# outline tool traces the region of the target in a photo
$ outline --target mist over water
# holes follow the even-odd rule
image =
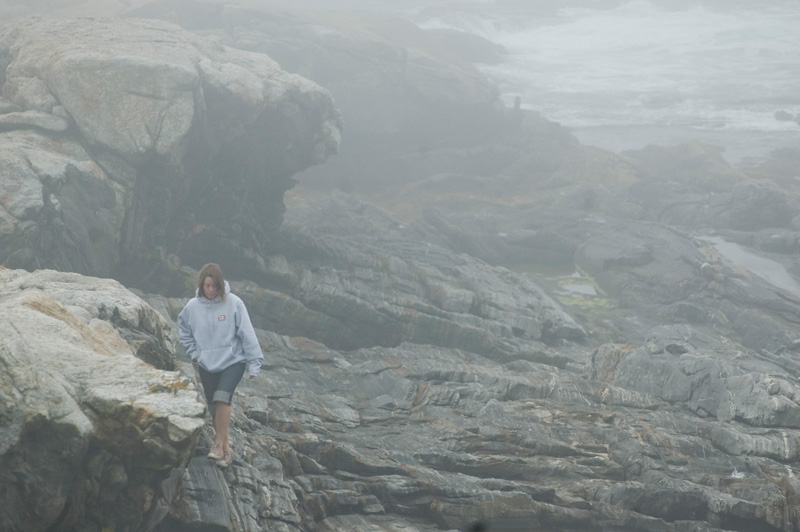
[[[500,87],[507,104],[519,95],[523,105],[571,129],[585,144],[593,144],[617,151],[653,144],[670,144],[694,138],[726,147],[725,156],[735,162],[742,158],[757,156],[800,139],[800,123],[775,119],[778,111],[800,116],[800,1],[790,0],[747,5],[691,2],[652,2],[638,0],[601,7],[576,6],[542,10],[542,2],[470,2],[408,9],[405,14],[423,28],[452,28],[476,34],[502,46],[509,52],[501,64],[479,66]]]

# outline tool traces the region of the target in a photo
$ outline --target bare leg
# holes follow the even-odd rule
[[[215,444],[221,445],[224,452],[230,452],[229,433],[229,427],[232,409],[231,405],[221,402],[216,402],[216,411],[214,416],[215,440]]]

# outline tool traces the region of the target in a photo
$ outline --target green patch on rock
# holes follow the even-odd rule
[[[525,264],[510,266],[509,269],[530,279],[543,289],[552,297],[565,306],[574,306],[589,309],[609,309],[615,306],[614,302],[607,295],[597,283],[594,278],[572,264],[556,266],[550,265]]]

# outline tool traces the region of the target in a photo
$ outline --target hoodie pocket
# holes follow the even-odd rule
[[[226,367],[233,358],[232,347],[230,347],[202,350],[198,362],[201,365],[207,370],[211,372],[215,372],[220,371]]]

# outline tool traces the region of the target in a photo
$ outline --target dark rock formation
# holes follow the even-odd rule
[[[335,152],[339,141],[339,118],[328,92],[312,83],[283,71],[268,57],[230,49],[163,22],[139,20],[27,20],[6,27],[0,36],[0,56],[6,66],[1,89],[9,111],[0,116],[0,170],[7,179],[0,217],[0,263],[19,268],[48,267],[117,278],[129,284],[169,292],[182,277],[174,274],[181,260],[193,265],[212,256],[241,275],[252,270],[269,250],[283,217],[282,194],[295,184],[291,176]],[[233,254],[251,257],[244,263],[223,260]]]

